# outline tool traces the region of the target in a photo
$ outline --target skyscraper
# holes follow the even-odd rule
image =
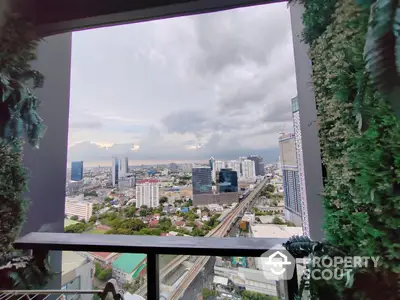
[[[221,193],[237,193],[238,191],[238,177],[237,172],[233,170],[228,168],[229,169],[221,169],[221,170],[217,172],[217,183],[218,192]]]
[[[119,164],[120,171],[119,176],[123,175],[123,176],[127,174],[129,171],[129,162],[128,157],[124,157],[123,159],[120,159]]]
[[[294,223],[298,226],[301,226],[302,222],[301,212],[300,181],[297,163],[295,136],[292,132],[288,134],[282,134],[279,139],[280,153],[282,173],[283,187],[284,192],[285,212],[285,219]]]
[[[301,214],[302,220],[303,231],[305,235],[310,236],[309,230],[308,213],[307,204],[307,200],[305,186],[304,165],[303,161],[302,142],[302,138],[300,124],[300,117],[299,113],[298,100],[297,96],[292,99],[292,111],[293,123],[295,138],[296,153],[298,170],[299,182]]]
[[[200,194],[212,194],[212,181],[211,168],[209,167],[194,167],[192,170],[192,177],[193,195]]]
[[[237,172],[237,177],[240,177],[241,175],[241,162],[237,160],[232,160],[227,163],[227,168],[233,169],[232,170]]]
[[[256,176],[264,176],[265,174],[263,159],[263,158],[257,155],[249,155],[247,159],[254,161],[255,167],[255,172]]]
[[[255,168],[255,164],[254,161],[246,159],[242,160],[241,162],[242,176],[247,179],[254,179],[256,176]]]
[[[72,162],[71,163],[71,180],[74,181],[81,181],[83,178],[83,161],[74,161]]]
[[[158,207],[159,205],[159,184],[158,180],[152,179],[149,179],[145,180],[141,180],[137,182],[136,189],[136,207],[140,208],[143,204],[150,208]]]
[[[216,180],[216,173],[215,164],[215,160],[212,156],[209,160],[209,165],[211,169],[212,179],[213,182],[217,181]]]
[[[112,160],[112,183],[113,187],[114,187],[118,186],[119,172],[119,159],[117,157],[113,157]]]

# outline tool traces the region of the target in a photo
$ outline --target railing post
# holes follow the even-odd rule
[[[287,282],[287,292],[288,294],[287,299],[290,300],[295,300],[295,297],[298,293],[298,279],[297,270],[297,266],[295,263],[294,268],[293,277],[289,280]]]
[[[150,253],[152,254],[147,254],[147,299],[150,300],[155,300],[160,298],[160,290],[159,263],[159,256],[158,254]]]

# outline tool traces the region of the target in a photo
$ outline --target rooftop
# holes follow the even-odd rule
[[[73,270],[86,263],[87,259],[85,256],[81,255],[76,252],[68,251],[63,251],[62,254],[62,275],[63,275]]]
[[[117,254],[118,253],[108,252],[87,252],[91,255],[104,260],[111,256],[113,256]]]
[[[302,227],[293,227],[271,224],[257,224],[251,226],[251,231],[253,235],[253,237],[258,238],[289,238],[295,235],[302,235],[303,233]]]
[[[126,254],[121,254],[112,264],[113,268],[119,269],[120,270],[126,273],[132,273],[140,264],[145,258],[146,260],[146,256],[145,254],[135,253],[124,253]]]

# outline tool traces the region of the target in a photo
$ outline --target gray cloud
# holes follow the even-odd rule
[[[278,145],[277,132],[284,126],[289,127],[291,122],[290,100],[296,93],[289,13],[284,2],[280,3],[214,13],[78,32],[73,34],[72,76],[69,142],[69,159],[109,160],[112,155],[126,155],[132,159],[144,160],[169,159],[181,160],[190,159],[204,159],[210,156],[225,158],[259,152],[273,154]],[[271,153],[266,149],[275,149]]]
[[[70,129],[71,128],[84,129],[98,129],[102,127],[104,125],[100,122],[96,121],[79,121],[77,122],[73,122],[69,124]]]

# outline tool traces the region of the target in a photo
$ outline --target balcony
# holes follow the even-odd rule
[[[285,242],[285,240],[272,238],[261,239],[257,238],[229,238],[195,237],[191,238],[183,237],[134,236],[120,235],[108,235],[57,233],[34,232],[26,235],[17,240],[14,245],[17,249],[32,250],[34,255],[47,255],[49,251],[62,251],[60,250],[83,252],[83,251],[133,253],[142,253],[147,255],[147,284],[147,295],[147,299],[160,299],[160,278],[159,255],[166,254],[189,256],[201,256],[205,258],[203,262],[208,260],[207,256],[228,256],[259,257],[269,249]],[[293,300],[298,290],[298,283],[296,274],[293,279],[281,283],[282,289],[277,292],[280,299]],[[106,287],[104,291],[98,290],[89,290],[85,291],[71,290],[67,292],[73,295],[88,294],[96,294],[102,297],[109,291],[115,290],[114,298],[124,294],[113,280]],[[3,291],[0,299],[8,299],[13,295],[22,296],[26,294],[34,294],[40,291]],[[188,274],[189,281],[180,285],[181,290],[174,291],[174,295],[169,299],[180,299],[185,288],[190,288],[190,284],[192,275]],[[66,294],[61,290],[43,290],[39,294],[48,296],[54,294]],[[196,261],[191,271],[204,266]]]

